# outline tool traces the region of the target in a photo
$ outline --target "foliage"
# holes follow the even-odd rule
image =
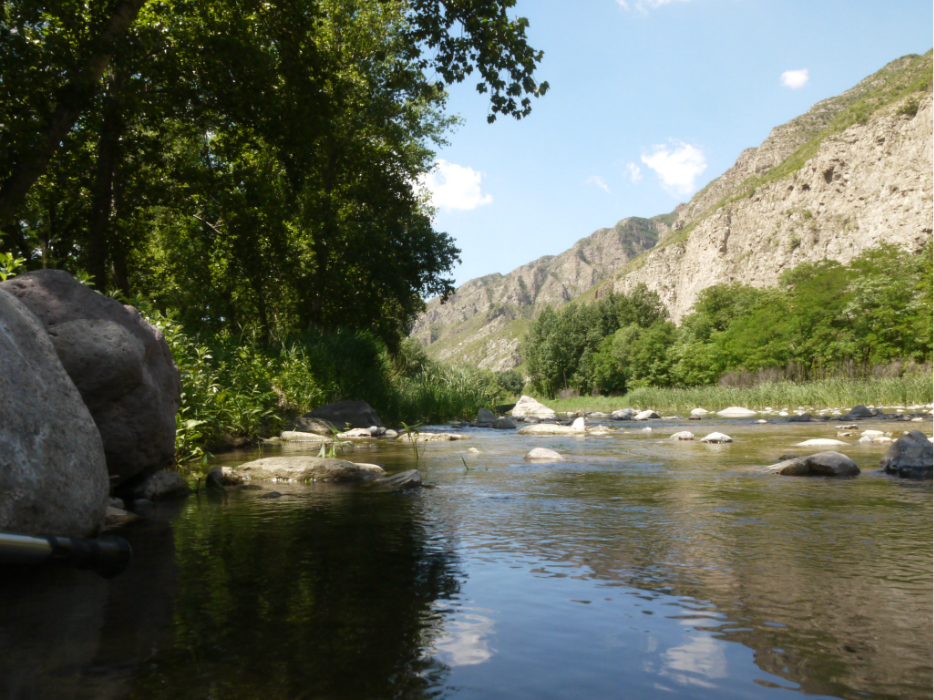
[[[25,258],[17,258],[11,253],[0,253],[0,281],[4,281],[12,277],[16,276],[18,270],[25,262]]]
[[[740,284],[716,285],[705,289],[678,328],[650,312],[651,306],[643,306],[630,323],[616,322],[605,310],[614,303],[608,298],[583,309],[570,305],[559,311],[547,309],[533,322],[524,350],[536,390],[549,397],[570,386],[583,395],[595,391],[620,394],[639,387],[696,386],[714,384],[737,372],[806,380],[836,376],[869,377],[875,368],[899,361],[923,363],[932,355],[931,242],[918,256],[886,243],[867,251],[846,265],[827,260],[803,264],[783,274],[780,287],[764,290]]]
[[[97,288],[144,294],[162,310],[175,309],[186,330],[196,334],[258,335],[261,342],[280,344],[309,328],[324,332],[345,328],[370,331],[391,347],[399,343],[427,296],[448,294],[453,288],[448,274],[460,253],[449,236],[435,230],[419,183],[434,165],[434,151],[455,121],[444,114],[446,82],[460,82],[477,69],[494,115],[526,116],[531,98],[548,90],[532,76],[543,55],[526,43],[527,20],[508,16],[515,0],[473,0],[446,4],[431,0],[207,0],[198,3],[133,0],[88,3],[15,0],[0,5],[0,200],[25,169],[42,175],[15,206],[15,217],[0,222],[6,241],[30,268],[60,267],[92,276]],[[68,103],[72,120],[47,163],[38,163],[34,155],[48,144],[49,124],[77,80],[81,97]],[[121,31],[99,44],[113,17],[132,6]]]

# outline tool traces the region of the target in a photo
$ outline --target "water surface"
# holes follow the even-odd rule
[[[608,437],[524,437],[500,431],[469,430],[469,441],[426,444],[417,464],[430,488],[398,495],[322,485],[264,484],[264,490],[233,490],[162,507],[124,532],[137,552],[130,571],[109,583],[84,572],[21,572],[4,580],[0,635],[2,687],[10,698],[349,698],[795,698],[801,694],[845,698],[931,698],[932,678],[932,483],[899,480],[876,471],[885,446],[841,446],[865,471],[853,479],[797,478],[760,475],[755,467],[803,450],[791,445],[810,437],[833,437],[836,425],[709,421],[653,422],[650,436],[636,423]],[[352,460],[381,463],[391,472],[414,467],[412,447],[381,442],[346,454]],[[686,428],[699,436],[718,429],[735,437],[732,444],[671,443],[666,436]],[[566,456],[562,464],[529,464],[521,458],[533,447],[552,447]],[[860,427],[899,430],[918,425],[865,423]],[[257,454],[228,456],[218,463],[237,464]],[[274,488],[282,498],[262,498]]]

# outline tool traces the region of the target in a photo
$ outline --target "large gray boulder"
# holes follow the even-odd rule
[[[319,407],[303,415],[302,419],[307,418],[316,419],[331,425],[336,429],[342,431],[348,428],[364,428],[368,429],[372,426],[383,426],[382,422],[376,412],[366,401],[361,400],[355,401],[345,400]]]
[[[892,443],[881,464],[885,472],[908,478],[932,478],[932,464],[934,464],[934,446],[923,432],[914,430]]]
[[[171,464],[175,450],[176,414],[179,406],[181,389],[179,373],[163,334],[140,316],[136,309],[93,291],[66,272],[58,270],[40,270],[0,283],[0,288],[18,298],[42,323],[66,372],[73,381],[99,429],[110,475],[115,483],[120,483],[141,472],[154,470]]]
[[[100,434],[76,387],[66,373],[42,324],[21,302],[0,289],[0,450],[0,529],[25,534],[50,534],[80,537],[96,533],[104,522],[109,494],[108,473]]]

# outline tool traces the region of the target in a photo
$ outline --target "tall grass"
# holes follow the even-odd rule
[[[803,383],[783,382],[768,382],[750,387],[708,386],[685,388],[664,388],[644,387],[636,389],[621,397],[586,397],[544,402],[556,411],[610,411],[627,407],[668,412],[685,412],[699,406],[714,412],[736,404],[752,409],[776,408],[835,408],[848,409],[860,403],[881,406],[905,406],[931,403],[934,399],[931,375],[902,376],[855,380],[835,379]]]

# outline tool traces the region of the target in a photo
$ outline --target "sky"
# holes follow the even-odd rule
[[[761,144],[772,128],[807,111],[812,104],[846,90],[901,55],[927,52],[934,42],[934,11],[930,0],[520,0],[513,13],[529,18],[529,42],[545,54],[536,77],[551,84],[546,95],[534,101],[531,115],[521,120],[501,117],[488,125],[489,102],[475,90],[476,79],[450,87],[449,111],[464,120],[437,155],[436,168],[426,182],[436,209],[435,228],[453,235],[463,259],[453,272],[456,286],[483,275],[508,272],[543,255],[558,255],[580,239],[629,216],[649,217],[669,212],[731,166],[743,149]]]

